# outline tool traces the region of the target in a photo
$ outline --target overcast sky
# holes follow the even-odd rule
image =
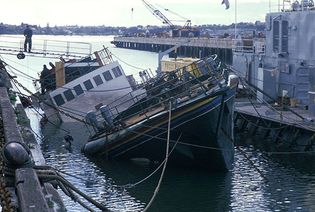
[[[14,24],[18,25],[24,23],[46,26],[48,22],[50,26],[61,25],[65,25],[96,26],[100,25],[111,26],[164,25],[159,20],[150,13],[141,0],[0,0],[1,10],[1,15],[0,22],[10,24]],[[266,12],[277,9],[278,0],[229,0],[230,4],[230,8],[226,11],[224,5],[220,5],[222,0],[149,0],[147,1],[156,7],[175,24],[181,24],[181,22],[176,22],[179,18],[164,10],[166,8],[191,20],[193,25],[210,24],[230,24],[235,22],[235,1],[237,1],[237,22],[253,22],[257,20],[264,21]]]

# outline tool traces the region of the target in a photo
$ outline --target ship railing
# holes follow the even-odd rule
[[[137,95],[133,95],[133,91],[126,95],[118,101],[117,100],[113,103],[109,104],[109,109],[113,119],[117,117],[122,120],[116,122],[123,123],[121,122],[137,115],[140,116],[141,114],[146,115],[147,112],[152,111],[157,108],[162,108],[167,105],[169,101],[175,102],[186,101],[196,97],[198,95],[203,92],[205,93],[213,87],[211,86],[208,87],[209,83],[215,85],[219,83],[223,78],[222,72],[216,72],[209,67],[206,68],[210,69],[208,73],[212,76],[212,81],[210,82],[207,74],[207,81],[198,80],[205,75],[202,75],[197,77],[192,75],[191,74],[189,79],[184,79],[185,77],[182,73],[182,68],[178,69],[172,73],[176,74],[181,73],[181,75],[175,75],[178,77],[170,78],[170,73],[165,74],[157,81],[148,83],[145,92]],[[97,111],[97,120],[101,121],[102,117],[100,111]],[[197,72],[197,70],[191,70],[192,73]],[[147,87],[150,85],[154,86],[151,88]],[[129,108],[128,112],[126,112],[126,108]],[[154,83],[158,83],[158,85],[154,85]],[[194,67],[199,70],[197,66]]]
[[[239,38],[241,39],[234,39],[233,42],[233,49],[232,47],[233,52],[249,53],[258,54],[265,54],[265,40],[261,38],[259,39],[245,39]]]
[[[171,102],[174,108],[180,103],[185,101],[186,102],[194,98],[198,95],[207,91],[204,87],[198,84],[194,84],[192,87],[192,84],[195,79],[186,82],[182,84],[175,85],[170,89],[164,89],[156,95],[150,96],[142,102],[136,103],[135,107],[141,108],[135,112],[130,114],[125,115],[118,120],[118,123],[122,123],[124,121],[136,116],[140,116],[142,115],[146,118],[160,112],[168,107],[168,103]]]
[[[59,40],[42,39],[36,36],[32,36],[32,48],[30,54],[36,55],[56,58],[63,57],[80,58],[85,57],[91,55],[92,50],[92,46],[90,43],[82,42],[65,41]],[[7,54],[17,54],[24,51],[24,40],[25,40],[23,36],[18,36],[0,35],[0,52]]]
[[[284,12],[299,11],[303,11],[314,10],[314,4],[313,0],[284,0],[280,1],[269,4],[269,12]]]
[[[103,46],[103,49],[99,50],[100,51],[95,51],[94,54],[96,58],[96,59],[100,65],[101,66],[108,64],[113,62],[112,54],[107,47]]]
[[[111,108],[113,108],[112,111],[113,114],[118,114],[122,112],[123,111],[118,108],[126,108],[126,106],[130,106],[130,105],[138,102],[145,97],[147,92],[152,92],[152,89],[148,89],[147,85],[149,85],[152,83],[154,83],[154,79],[149,79],[149,80],[143,83],[138,85],[136,91],[138,91],[143,88],[143,93],[137,94],[133,91],[114,101],[108,105]],[[154,89],[159,89],[164,87],[162,86],[167,86],[167,85],[172,82],[168,81],[164,81],[166,82],[161,84],[160,85],[153,88]],[[176,75],[183,75],[183,68],[180,68],[172,72]],[[187,71],[194,75],[198,75],[196,69],[192,69],[192,70]],[[168,74],[165,74],[161,79],[164,77],[164,79],[168,77]],[[217,58],[216,55],[213,55],[214,58]],[[124,106],[121,105],[126,105]]]

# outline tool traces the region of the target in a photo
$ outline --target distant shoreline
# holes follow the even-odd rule
[[[52,27],[50,26],[42,27],[35,25],[31,25],[32,30],[34,35],[70,35],[85,36],[107,36],[111,35],[118,36],[141,36],[145,35],[150,36],[162,36],[170,32],[170,28],[166,26],[140,26],[142,25],[131,27],[121,27],[99,26],[56,26]],[[201,30],[201,37],[205,36],[218,34],[231,33],[235,28],[234,23],[230,25],[208,25],[194,26]],[[27,24],[15,25],[11,25],[0,23],[0,35],[22,35],[25,28]],[[255,31],[260,32],[265,30],[265,23],[257,21],[256,23],[238,23],[238,29],[241,31]]]

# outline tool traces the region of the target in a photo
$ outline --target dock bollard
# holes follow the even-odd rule
[[[10,166],[18,167],[22,167],[30,163],[31,162],[30,151],[28,147],[24,144],[19,142],[12,141],[5,144],[2,151],[2,155],[5,162],[6,163]]]

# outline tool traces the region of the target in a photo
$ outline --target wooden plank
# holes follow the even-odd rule
[[[56,62],[55,65],[56,82],[56,88],[63,86],[65,83],[65,74],[64,63],[62,62]]]
[[[20,206],[19,211],[26,212],[32,212],[37,211],[46,212],[51,211],[49,208],[43,193],[42,188],[40,184],[36,173],[34,169],[28,168],[20,168],[22,169],[17,169],[15,172],[15,177],[17,193],[18,194],[19,206]]]

